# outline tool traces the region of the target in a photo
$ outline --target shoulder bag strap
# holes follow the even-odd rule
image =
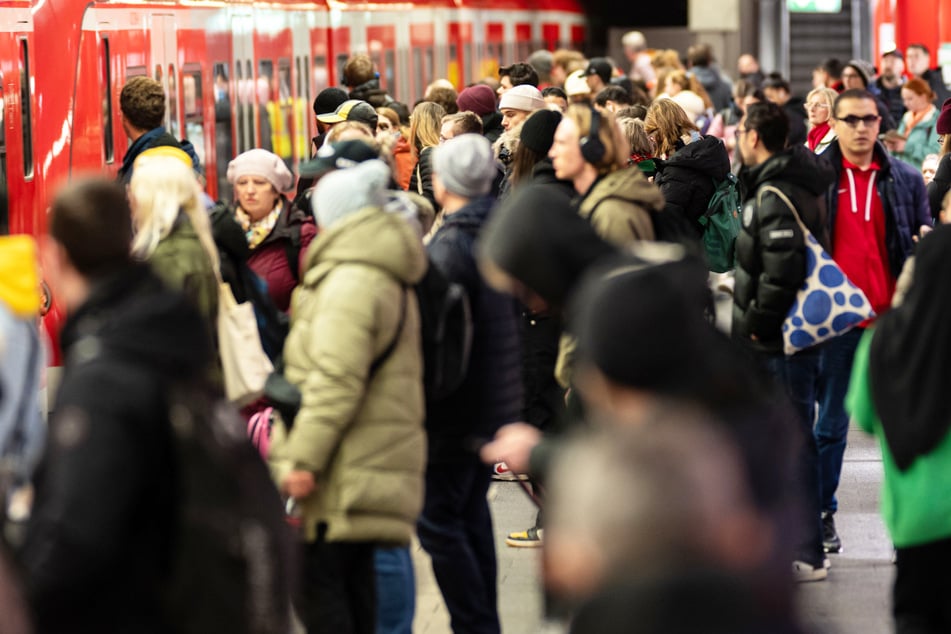
[[[398,344],[405,322],[407,307],[407,298],[408,292],[405,286],[402,287],[401,308],[399,321],[393,338],[389,344],[373,362],[370,367],[368,376],[372,378],[379,369],[393,353]]]
[[[774,186],[770,185],[765,185],[760,187],[757,193],[757,207],[761,204],[763,194],[768,191],[773,193],[783,201],[790,210],[804,234],[811,234],[799,215],[797,210],[786,194]]]

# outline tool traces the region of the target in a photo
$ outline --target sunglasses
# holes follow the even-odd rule
[[[877,115],[868,115],[860,117],[855,115],[848,115],[848,116],[836,118],[837,121],[843,122],[851,128],[857,128],[860,121],[866,126],[870,127],[876,124],[880,121],[881,117]]]

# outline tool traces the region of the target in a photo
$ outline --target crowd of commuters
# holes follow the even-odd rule
[[[26,432],[10,422],[25,407],[10,395],[34,390],[41,363],[15,346],[1,345],[0,451],[25,457],[0,483],[11,490],[33,481],[33,509],[16,552],[0,551],[0,574],[22,575],[22,585],[10,584],[11,622],[31,615],[38,631],[169,631],[167,554],[174,551],[182,464],[169,431],[179,424],[169,388],[189,380],[223,395],[222,287],[253,303],[265,350],[300,403],[291,411],[263,399],[240,403],[244,418],[264,415],[271,426],[266,460],[299,542],[291,565],[274,567],[291,579],[285,602],[307,632],[403,634],[413,630],[414,572],[407,545],[415,534],[428,554],[455,633],[499,633],[495,530],[486,496],[491,479],[524,480],[541,508],[532,527],[503,527],[510,548],[542,548],[552,612],[575,632],[648,631],[703,631],[801,632],[793,598],[794,582],[822,581],[843,546],[834,521],[850,415],[880,438],[885,464],[884,517],[898,554],[893,609],[899,633],[949,631],[946,575],[935,575],[934,562],[951,563],[949,509],[922,502],[922,489],[946,499],[950,416],[940,388],[948,304],[938,287],[948,266],[945,229],[930,231],[951,216],[951,100],[923,45],[885,52],[879,63],[827,60],[813,71],[813,90],[799,97],[779,73],[764,74],[751,54],[740,57],[734,83],[704,43],[685,51],[651,50],[641,32],[623,37],[627,73],[611,59],[565,50],[537,52],[468,87],[437,79],[411,107],[386,93],[368,55],[354,55],[343,68],[343,88],[325,88],[313,102],[317,134],[296,176],[279,156],[260,148],[241,153],[226,168],[234,201],[208,201],[196,153],[161,128],[165,98],[157,81],[133,77],[119,95],[130,146],[115,181],[81,180],[60,192],[50,212],[50,249],[43,265],[70,313],[60,337],[66,366],[41,460],[35,421]],[[809,241],[817,242],[867,299],[876,314],[849,331],[791,354],[784,347],[784,324],[810,269]],[[432,277],[465,297],[463,377],[447,395],[428,390],[435,334],[427,308]],[[743,206],[732,273],[712,276],[701,245],[719,184],[733,179]],[[35,328],[37,297],[24,305],[0,283],[0,343]],[[732,320],[726,332],[714,322],[711,285],[732,294]],[[37,262],[28,249],[18,262]]]

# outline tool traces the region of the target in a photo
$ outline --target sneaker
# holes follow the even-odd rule
[[[794,581],[798,583],[819,581],[824,580],[828,577],[828,569],[826,566],[827,559],[825,559],[822,564],[816,566],[807,562],[797,560],[793,562],[792,567]]]
[[[492,478],[499,481],[516,481],[521,480],[523,481],[528,480],[528,476],[524,474],[516,474],[509,469],[505,462],[494,463]]]
[[[543,529],[533,527],[524,531],[514,532],[510,533],[506,539],[506,545],[519,548],[537,548],[542,546],[543,542]]]
[[[830,512],[822,512],[823,547],[825,552],[834,554],[842,552],[842,545],[840,537],[837,533],[834,521],[834,514]]]

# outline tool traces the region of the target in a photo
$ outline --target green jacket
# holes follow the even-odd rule
[[[861,340],[855,354],[849,390],[846,400],[846,409],[863,430],[873,434],[878,438],[883,458],[884,478],[881,497],[881,513],[894,544],[900,548],[916,546],[951,537],[951,432],[934,451],[915,460],[907,471],[901,472],[895,463],[884,436],[881,424],[872,399],[869,371],[869,352],[874,330],[870,328]]]
[[[608,242],[618,247],[625,247],[635,240],[653,240],[655,236],[649,209],[660,211],[664,206],[664,199],[659,189],[645,178],[638,169],[624,168],[611,173],[599,179],[580,201],[578,208],[579,214],[591,223],[597,234]]]
[[[907,128],[910,117],[910,112],[903,116],[898,129],[899,133],[907,136],[904,150],[893,154],[898,158],[913,166],[916,170],[920,171],[924,158],[929,154],[938,154],[940,149],[937,143],[938,134],[936,128],[939,113],[939,109],[934,108],[930,115],[909,131]]]
[[[327,541],[368,541],[408,544],[422,506],[426,448],[419,312],[412,285],[421,279],[428,264],[420,239],[404,219],[376,208],[366,208],[321,232],[308,249],[303,280],[293,296],[291,329],[284,347],[287,378],[302,390],[302,407],[289,434],[279,424],[273,431],[270,458],[273,473],[278,482],[292,469],[312,471],[316,476],[317,490],[301,504],[306,540],[315,541],[318,523],[327,523]],[[399,333],[397,346],[372,377],[368,370]],[[405,305],[403,328],[398,325]]]

